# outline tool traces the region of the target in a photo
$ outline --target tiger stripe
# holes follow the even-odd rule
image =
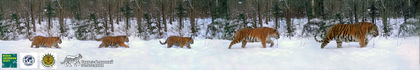
[[[271,39],[268,38],[274,38],[278,39],[280,35],[279,34],[277,30],[273,28],[266,27],[262,27],[260,28],[251,28],[239,29],[235,34],[234,39],[230,44],[228,48],[229,50],[232,46],[233,45],[237,43],[242,42],[242,48],[244,48],[247,42],[262,42],[263,48],[266,48],[266,43],[270,43],[271,44],[270,46],[271,48],[274,44]]]
[[[360,23],[352,24],[338,24],[334,25],[328,29],[327,34],[323,39],[324,40],[320,40],[316,39],[316,34],[314,37],[317,42],[322,42],[321,48],[323,48],[328,44],[330,40],[336,40],[338,49],[339,48],[341,48],[342,41],[343,42],[359,42],[362,48],[365,47],[368,42],[368,40],[366,36],[371,35],[375,36],[374,37],[378,36],[378,32],[377,28],[378,28],[375,24],[368,22],[358,22]]]

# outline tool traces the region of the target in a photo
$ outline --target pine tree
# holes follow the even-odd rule
[[[44,8],[46,11],[45,15],[47,16],[48,20],[48,24],[47,29],[48,27],[47,31],[48,29],[48,35],[50,35],[51,25],[52,18],[56,16],[55,11],[53,10],[55,10],[52,6],[50,2],[48,3],[47,4],[45,8]]]
[[[22,21],[21,23],[20,20],[18,19],[20,19],[16,13],[13,13],[11,16],[12,21],[14,21],[14,23],[13,23],[15,27],[16,30],[17,28],[17,31],[14,31],[18,33],[16,34],[24,34],[24,33],[23,29],[26,28],[22,25]]]
[[[272,13],[275,18],[275,28],[278,29],[279,27],[279,18],[282,16],[283,12],[281,8],[280,8],[278,3],[275,3],[275,4],[272,9],[273,13]]]
[[[104,33],[102,29],[104,28],[102,27],[97,25],[101,24],[97,21],[97,18],[95,14],[94,13],[90,13],[88,17],[88,20],[85,22],[80,23],[76,24],[76,28],[75,31],[76,29],[75,35],[78,40],[91,40],[96,39],[96,35],[101,35],[105,33],[105,31]]]
[[[128,33],[127,30],[128,31],[130,24],[129,26],[129,21],[130,17],[131,17],[135,16],[133,14],[133,7],[132,9],[127,1],[124,6],[120,8],[120,11],[123,12],[124,17],[126,18],[126,23],[125,21],[126,25],[126,29],[125,27],[126,31],[126,33]]]
[[[235,30],[237,29],[237,25],[233,24],[231,24],[228,22],[226,22],[223,29],[224,32],[222,33],[225,34],[221,37],[224,39],[233,40],[234,36],[234,34],[236,31]]]
[[[92,31],[94,31],[94,34],[97,35],[101,35],[105,33],[106,32],[102,32],[105,31],[102,29],[104,29],[103,25],[105,24],[98,22],[96,15],[93,13],[92,12],[89,16],[89,21],[88,21],[91,27],[92,25],[93,29]],[[103,26],[98,26],[101,24]]]
[[[250,28],[252,27],[248,26],[249,23],[246,18],[244,14],[242,14],[242,13],[238,15],[238,19],[240,24],[241,24],[241,28]]]
[[[138,28],[140,35],[142,35],[144,40],[147,40],[154,37],[151,37],[151,35],[154,35],[158,33],[157,27],[157,23],[152,22],[152,17],[148,14],[147,13],[143,15],[143,18],[146,22],[146,26],[142,28],[147,28],[145,29],[144,30],[144,31],[139,28]]]
[[[177,9],[176,7],[177,11],[177,15],[179,20],[179,30],[182,30],[183,26],[183,22],[182,24],[184,17],[186,17],[186,10],[183,6],[181,1],[178,5]]]
[[[378,9],[376,7],[374,1],[372,5],[371,3],[371,6],[369,8],[369,10],[368,10],[371,17],[372,23],[375,23],[375,17],[379,16],[378,15]]]
[[[0,40],[4,40],[5,35],[7,32],[6,33],[7,30],[5,26],[4,27],[3,22],[0,22]],[[0,21],[3,21],[3,14],[4,13],[0,12]],[[0,7],[1,9],[1,5]]]

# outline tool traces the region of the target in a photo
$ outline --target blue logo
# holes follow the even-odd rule
[[[26,55],[25,57],[24,55],[23,61],[24,65],[29,66],[33,65],[35,62],[35,58],[31,55]]]

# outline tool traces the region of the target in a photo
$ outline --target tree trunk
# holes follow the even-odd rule
[[[257,0],[257,8],[258,20],[258,24],[260,24],[260,27],[263,27],[262,22],[261,9],[259,0]]]
[[[291,36],[292,31],[291,30],[292,26],[291,21],[290,14],[289,10],[287,10],[286,17],[286,21],[288,33],[289,33],[288,36]]]
[[[357,5],[355,1],[353,0],[353,5],[354,17],[355,21],[354,19],[355,22],[353,23],[357,23],[358,21],[357,10],[357,6],[355,5]]]
[[[275,27],[277,30],[279,26],[278,23],[278,19],[280,18],[276,17],[275,20]]]
[[[25,17],[25,22],[26,20],[25,24],[27,29],[26,28],[27,38],[30,38],[31,33],[30,32],[30,28],[29,17]],[[27,16],[29,14],[27,11]]]
[[[51,25],[51,19],[52,18],[48,17],[48,22],[47,29],[48,27],[47,32],[48,32],[48,36],[52,36],[50,35]]]
[[[109,29],[108,26],[108,22],[107,11],[106,10],[102,11],[103,13],[103,17],[101,18],[103,18],[105,30],[104,29],[105,35],[106,36],[108,36],[109,35],[108,30]]]
[[[197,31],[196,28],[195,17],[195,13],[194,8],[192,4],[193,4],[192,1],[193,0],[189,1],[190,13],[189,11],[190,16],[189,14],[190,18],[190,22],[191,26],[192,35],[195,36]]]
[[[315,0],[312,0],[311,3],[311,5],[312,9],[311,7],[312,14],[311,12],[312,16],[315,16]],[[309,14],[309,13],[308,12],[308,14]]]
[[[183,26],[182,19],[182,17],[178,17],[179,19],[179,31],[181,31]]]
[[[136,2],[137,10],[135,11],[137,11],[136,15],[138,28],[139,33],[143,32],[142,26],[141,21],[142,23],[142,16],[141,18],[142,14],[142,9],[141,11],[142,6],[140,5],[138,4],[140,3],[141,4],[142,1],[141,0],[139,1],[141,2]]]
[[[169,24],[173,24],[172,23],[174,20],[174,14],[175,12],[173,7],[174,3],[177,3],[175,2],[171,2],[170,5],[170,11],[171,9],[170,15],[170,19]],[[171,0],[169,1],[173,1],[175,0]]]
[[[257,21],[256,17],[253,16],[252,18],[253,20],[253,27],[256,28],[257,28]],[[256,13],[252,14],[255,15],[256,15]]]
[[[162,31],[161,23],[161,19],[158,15],[156,18],[157,18],[157,21],[158,25],[157,23],[159,37],[162,37],[162,34],[161,29]],[[162,14],[161,16],[163,16]]]
[[[41,20],[43,19],[42,14],[41,15],[43,8],[42,8],[44,1],[45,0],[41,0],[41,4],[39,6],[38,19],[38,24],[41,24]]]
[[[266,11],[264,18],[265,16],[265,24],[269,24],[267,23],[271,20],[270,19],[269,15],[270,11],[268,11],[265,9],[263,10]],[[270,2],[268,2],[264,0],[262,1],[265,1],[266,5],[266,7],[264,8],[269,8],[269,6],[271,6]]]
[[[109,2],[108,7],[108,11],[109,21],[111,22],[109,22],[111,26],[111,32],[114,32],[114,27],[113,22],[114,24],[113,19],[113,15],[112,17],[113,13],[112,15],[112,10],[111,6],[112,2]]]
[[[117,9],[116,13],[116,24],[119,24],[120,18],[120,12],[118,10],[118,9]],[[120,5],[121,1],[118,1],[117,6],[117,8],[119,8],[120,8]]]
[[[129,23],[129,17],[126,17],[126,23],[125,21],[126,25],[126,29],[125,27],[126,33],[126,35],[128,35],[129,27],[130,26]]]
[[[61,35],[64,35],[64,18],[63,17],[64,13],[62,12],[64,12],[62,8],[60,9],[59,10],[59,19],[60,31]]]
[[[31,19],[31,23],[33,26],[33,32],[36,32],[36,27],[34,18],[33,5],[33,1],[31,0],[30,7],[30,11],[31,15],[30,13]]]
[[[162,12],[162,20],[164,27],[164,32],[167,32],[167,27],[166,20],[166,16],[165,12],[166,14],[165,10],[166,10],[165,6],[166,0],[162,0],[161,6],[163,7],[161,7],[162,11],[161,14]]]

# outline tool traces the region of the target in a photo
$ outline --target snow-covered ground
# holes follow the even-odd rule
[[[275,41],[275,44],[273,48],[262,48],[261,42],[252,43],[248,43],[246,48],[240,48],[241,44],[240,43],[233,45],[233,49],[227,49],[231,41],[227,40],[196,39],[191,49],[181,48],[166,48],[166,45],[161,45],[158,41],[164,39],[155,39],[147,41],[134,37],[130,37],[130,42],[127,43],[131,48],[98,48],[100,42],[94,41],[83,41],[72,39],[64,39],[60,49],[40,48],[30,48],[31,42],[28,40],[6,41],[0,41],[0,53],[29,53],[33,52],[40,53],[44,53],[51,52],[57,54],[56,58],[57,62],[62,62],[67,55],[83,54],[83,59],[89,60],[90,59],[113,59],[114,63],[101,68],[78,67],[74,68],[70,67],[64,67],[64,65],[57,63],[58,70],[105,70],[175,70],[419,70],[419,37],[393,38],[388,38],[378,37],[370,41],[366,48],[360,48],[357,42],[347,43],[343,43],[343,48],[336,48],[335,41],[330,42],[324,50],[320,48],[321,43],[316,42],[312,37],[306,38],[299,38],[295,37],[289,38],[283,37]]]
[[[66,20],[66,23],[69,28],[69,36],[62,38],[64,43],[60,44],[61,49],[39,48],[30,48],[31,42],[22,35],[18,40],[12,40],[4,41],[0,40],[0,53],[19,53],[35,53],[56,53],[57,62],[63,62],[66,55],[76,55],[80,53],[83,57],[82,60],[100,60],[113,59],[114,63],[97,68],[93,67],[65,67],[63,64],[57,63],[58,70],[147,70],[420,70],[419,47],[419,37],[408,37],[398,38],[396,37],[399,27],[403,19],[399,18],[390,19],[391,27],[393,29],[391,37],[386,38],[381,36],[371,39],[366,48],[361,48],[357,42],[343,43],[343,48],[336,48],[336,44],[333,40],[327,45],[325,49],[320,48],[321,43],[316,42],[312,37],[300,37],[303,25],[307,23],[307,18],[297,19],[292,19],[295,29],[296,27],[295,36],[290,38],[286,37],[282,37],[278,40],[274,40],[275,44],[273,48],[262,48],[261,42],[252,43],[248,43],[246,48],[241,48],[241,43],[235,44],[232,49],[227,49],[231,41],[229,40],[205,39],[207,25],[211,24],[211,19],[207,18],[201,18],[197,20],[197,25],[199,29],[197,37],[194,37],[194,44],[192,44],[192,49],[180,48],[166,48],[167,45],[160,45],[159,40],[163,41],[168,36],[190,36],[190,25],[186,24],[181,31],[177,30],[178,23],[175,20],[173,24],[168,24],[168,32],[164,34],[162,39],[143,40],[136,36],[137,30],[136,31],[137,24],[131,24],[129,31],[130,35],[130,42],[127,43],[131,48],[98,48],[100,42],[88,40],[87,41],[77,40],[74,38],[73,22],[70,20]],[[33,35],[47,36],[46,21],[41,24],[36,24],[38,30]],[[120,24],[115,24],[115,31],[110,35],[125,35],[124,24],[122,20]],[[282,36],[286,34],[286,25],[283,19],[278,30]],[[52,36],[59,36],[58,27],[51,28]],[[263,26],[274,27],[274,22],[270,21],[269,24],[263,24]],[[382,32],[381,20],[377,19],[377,25]],[[183,23],[190,23],[188,19]],[[149,37],[157,37],[155,34]],[[132,19],[131,23],[137,22]],[[53,26],[58,26],[58,24],[53,24]],[[54,23],[58,23],[55,19]],[[103,37],[98,35],[98,38]]]

